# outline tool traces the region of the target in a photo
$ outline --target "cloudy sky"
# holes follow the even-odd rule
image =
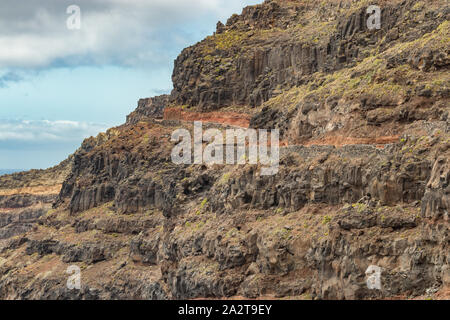
[[[184,47],[191,45],[214,32],[217,21],[224,21],[234,13],[240,13],[244,6],[262,2],[262,0],[20,0],[0,0],[0,169],[18,169],[45,168],[57,164],[78,148],[83,139],[104,130],[109,127],[123,123],[126,115],[134,109],[138,99],[170,92],[173,61]],[[67,9],[72,5],[80,7],[80,30],[67,27],[76,25],[75,11]]]

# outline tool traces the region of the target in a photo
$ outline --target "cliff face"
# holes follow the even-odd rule
[[[327,1],[319,4],[315,1],[266,1],[263,5],[245,8],[241,16],[233,15],[224,26],[219,24],[216,34],[191,47],[184,50],[175,62],[173,76],[174,90],[172,94],[175,102],[180,105],[198,106],[203,110],[210,110],[232,105],[258,106],[287,89],[300,86],[311,81],[317,73],[331,74],[336,71],[355,66],[357,62],[386,51],[399,43],[420,39],[425,34],[437,28],[446,18],[445,8],[436,3],[434,9],[429,11],[426,21],[423,16],[423,9],[417,1],[389,1],[382,10],[382,29],[376,32],[367,32],[367,21],[369,16],[366,12],[369,5],[368,1]]]
[[[127,119],[126,124],[86,140],[73,157],[72,164],[52,209],[30,215],[12,213],[2,216],[0,226],[13,220],[36,219],[34,227],[6,234],[0,245],[0,298],[166,299],[224,297],[281,297],[333,299],[410,298],[418,297],[449,298],[449,228],[448,213],[450,204],[449,61],[449,7],[447,1],[406,1],[377,2],[382,9],[382,29],[367,30],[367,7],[372,4],[366,1],[267,1],[260,5],[245,8],[241,15],[233,15],[225,25],[219,23],[215,34],[182,52],[175,62],[173,77],[174,89],[171,95],[139,100],[137,109]],[[224,130],[229,126],[280,129],[282,142],[279,173],[273,176],[261,176],[259,165],[175,165],[171,160],[171,133],[178,128],[191,129],[194,120],[204,120],[204,126]],[[82,269],[82,290],[66,289],[67,267],[74,264]],[[371,265],[381,268],[381,288],[370,291],[366,282]],[[23,201],[19,198],[0,198],[10,208]],[[6,183],[4,190],[18,188]]]
[[[0,177],[0,242],[13,237],[20,236],[33,229],[37,224],[38,218],[47,213],[57,198],[63,182],[71,170],[72,158],[70,157],[58,165],[52,168],[45,170],[34,170],[26,172],[22,172],[6,175]]]
[[[135,124],[145,118],[150,119],[162,119],[164,116],[164,108],[168,105],[169,101],[169,95],[162,95],[156,97],[144,99],[139,99],[137,109],[127,116],[126,124]]]

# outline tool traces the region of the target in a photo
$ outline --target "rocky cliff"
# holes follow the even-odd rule
[[[44,170],[34,170],[6,175],[0,177],[0,241],[14,237],[21,236],[35,227],[39,218],[50,210],[57,198],[63,182],[71,170],[72,158],[70,157],[55,167]]]
[[[449,298],[450,273],[449,264],[450,149],[449,116],[449,22],[450,8],[447,1],[383,1],[345,0],[324,2],[279,0],[245,8],[241,15],[234,15],[224,24],[218,23],[216,33],[183,51],[175,62],[173,77],[174,89],[170,95],[141,100],[125,124],[86,140],[76,152],[51,210],[1,213],[0,227],[23,221],[19,230],[0,232],[0,297],[12,299],[131,299],[256,298],[340,299],[372,299]],[[224,130],[232,126],[281,130],[280,170],[275,176],[261,176],[259,165],[175,165],[171,160],[171,133],[178,128],[191,129],[194,120],[205,121],[204,126]],[[32,175],[17,185],[2,179],[2,187],[9,196],[0,200],[3,207],[22,207],[52,200],[38,195],[25,201],[15,189],[37,180]],[[367,6],[376,4],[381,7],[381,29],[367,30]],[[66,269],[72,264],[81,268],[81,290],[68,290]],[[369,290],[367,281],[375,267],[380,269],[381,288]]]

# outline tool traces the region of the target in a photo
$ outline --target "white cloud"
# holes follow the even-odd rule
[[[199,20],[214,17],[224,19],[234,12],[239,11],[244,5],[255,1],[223,0],[77,0],[77,4],[81,9],[81,30],[67,30],[66,21],[69,16],[65,11],[73,1],[40,0],[38,7],[35,1],[2,0],[0,4],[0,48],[0,68],[47,68],[53,65],[61,65],[76,66],[82,64],[104,65],[109,64],[132,66],[147,64],[157,66],[172,48],[179,46],[183,33],[187,26],[196,24]],[[187,45],[191,39],[185,39]]]
[[[57,164],[75,151],[84,139],[97,134],[106,130],[106,127],[100,124],[62,120],[60,121],[38,120],[0,120],[0,168],[10,168],[14,169],[47,168]]]
[[[76,141],[80,142],[85,138],[96,135],[100,132],[107,130],[105,125],[83,122],[61,120],[57,121],[41,120],[0,120],[0,148],[10,148],[11,146],[25,143],[42,144],[63,143]]]

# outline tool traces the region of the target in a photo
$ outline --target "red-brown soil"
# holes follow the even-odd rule
[[[196,121],[208,122],[241,127],[248,128],[250,123],[250,117],[248,114],[233,112],[225,112],[221,111],[217,112],[208,112],[204,113],[183,111],[182,109],[178,108],[166,108],[164,112],[164,120]]]

